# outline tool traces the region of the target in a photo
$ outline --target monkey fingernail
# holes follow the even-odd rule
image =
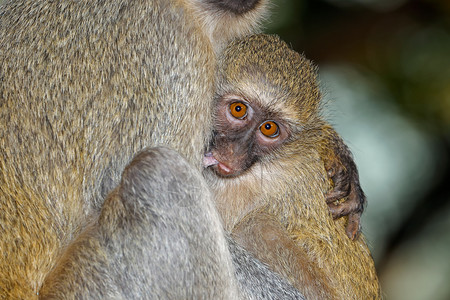
[[[348,225],[346,229],[346,233],[349,239],[354,240],[356,240],[359,235],[360,231],[359,225],[356,227],[349,225]]]

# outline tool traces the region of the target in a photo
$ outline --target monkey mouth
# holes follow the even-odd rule
[[[236,175],[234,171],[224,164],[219,162],[217,165],[213,166],[214,170],[218,173],[223,176],[228,177]]]
[[[212,153],[213,152],[209,152],[204,155],[203,160],[203,164],[204,168],[208,168],[210,167],[219,175],[225,177],[230,177],[236,175],[236,172],[225,164],[217,160]]]

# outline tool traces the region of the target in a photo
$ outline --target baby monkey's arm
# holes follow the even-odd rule
[[[366,197],[360,185],[358,171],[352,155],[349,149],[342,139],[330,125],[323,126],[324,140],[321,149],[319,149],[321,156],[323,159],[325,168],[329,177],[333,183],[333,187],[326,195],[326,201],[334,219],[344,216],[348,216],[348,223],[346,227],[346,233],[350,239],[355,240],[360,231],[360,218],[366,202]]]

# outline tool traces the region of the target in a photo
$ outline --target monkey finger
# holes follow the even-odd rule
[[[344,202],[339,204],[328,204],[333,217],[335,219],[348,215],[348,222],[346,226],[346,234],[351,240],[355,240],[358,236],[360,232],[360,219],[361,213],[359,207],[355,201],[348,202]]]
[[[340,218],[341,217],[346,216],[352,213],[356,213],[360,214],[361,210],[361,206],[359,201],[356,201],[352,199],[336,204],[334,203],[328,203],[328,205],[334,219]]]
[[[352,179],[349,172],[348,172],[342,167],[334,176],[330,177],[332,180],[334,184],[334,188],[335,190],[339,190],[346,191],[348,195],[350,188],[350,184],[352,181]]]
[[[347,195],[348,197],[348,191],[345,191],[333,189],[334,190],[329,191],[325,196],[326,200],[326,203],[331,203],[346,197]]]
[[[333,197],[335,201],[345,197],[349,195],[352,181],[351,174],[341,165],[340,165],[327,171],[329,177],[333,182],[333,191],[328,193],[327,198]],[[334,201],[331,198],[329,202]]]
[[[359,236],[361,229],[360,216],[362,216],[358,213],[352,213],[349,215],[348,222],[346,228],[346,233],[348,237],[352,240],[354,240]]]

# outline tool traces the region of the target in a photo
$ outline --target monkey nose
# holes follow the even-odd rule
[[[211,152],[209,152],[205,154],[203,158],[203,167],[206,168],[219,164],[219,161],[217,161]]]

